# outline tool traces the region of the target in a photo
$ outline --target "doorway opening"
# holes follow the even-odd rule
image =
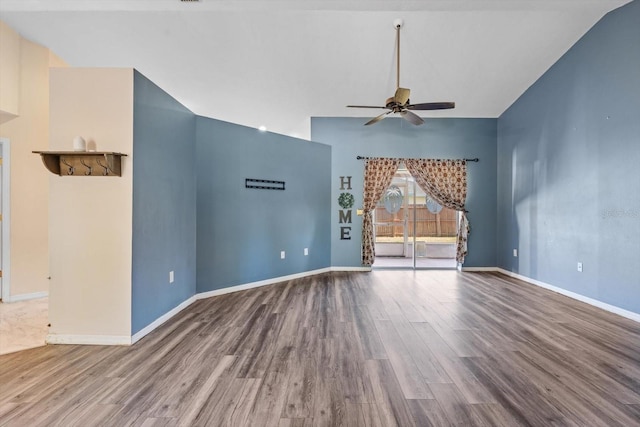
[[[10,236],[10,210],[9,206],[10,194],[10,144],[9,139],[0,137],[0,235],[0,300],[6,302],[10,300]]]
[[[430,197],[416,184],[414,179],[402,164],[373,212],[375,252],[374,268],[432,269],[457,269],[456,254],[456,240],[459,223],[459,212],[441,206]]]

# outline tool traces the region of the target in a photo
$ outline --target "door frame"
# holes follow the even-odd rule
[[[0,151],[2,159],[2,195],[1,206],[2,218],[1,225],[2,229],[1,250],[1,264],[2,276],[0,279],[0,296],[3,302],[11,302],[10,283],[11,285],[10,276],[10,206],[10,141],[8,138],[0,137]]]
[[[399,168],[394,175],[389,185],[395,185],[403,189],[403,197],[402,208],[403,212],[402,225],[403,232],[402,253],[402,257],[391,255],[388,257],[395,258],[400,258],[404,259],[411,258],[411,267],[406,266],[401,260],[398,265],[381,267],[375,266],[375,261],[373,268],[392,269],[404,269],[411,268],[412,270],[421,269],[416,267],[415,244],[416,237],[415,236],[415,215],[413,221],[409,221],[409,205],[415,205],[416,196],[415,193],[418,186],[413,177],[409,174],[398,175]],[[375,214],[381,202],[379,200],[374,211],[374,231],[373,235],[374,241],[374,245],[378,245],[376,231],[377,221]],[[410,232],[411,227],[413,237],[409,237]],[[386,257],[376,253],[376,257]],[[411,252],[411,257],[406,256]],[[402,180],[400,184],[397,179]]]
[[[398,176],[398,171],[402,170],[398,168],[389,185],[402,185],[405,189],[403,197],[403,207],[404,211],[403,226],[403,258],[408,258],[406,253],[411,252],[411,264],[407,265],[401,261],[396,265],[375,266],[375,260],[372,268],[377,269],[401,269],[422,270],[456,270],[458,266],[454,256],[452,265],[418,265],[417,248],[416,248],[418,239],[417,234],[417,220],[416,201],[418,196],[418,192],[425,194],[425,198],[429,195],[420,187],[413,176],[409,173]],[[374,244],[377,244],[376,226],[378,225],[375,215],[381,201],[378,201],[374,210],[374,233],[373,231]],[[394,183],[395,178],[399,178],[404,181],[403,184]],[[456,222],[459,230],[459,223],[460,219],[459,212],[456,216]],[[412,230],[412,237],[408,236],[410,226]],[[414,212],[410,215],[410,206]],[[376,254],[376,258],[385,256]],[[413,221],[408,221],[412,215]],[[408,250],[411,245],[411,251]],[[442,260],[442,264],[446,262]]]

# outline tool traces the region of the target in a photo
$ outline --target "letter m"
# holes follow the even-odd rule
[[[339,210],[339,223],[352,223],[352,215],[351,217],[352,210]]]

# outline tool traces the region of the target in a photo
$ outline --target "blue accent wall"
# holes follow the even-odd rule
[[[196,177],[195,150],[195,115],[142,75],[134,72],[133,217],[132,292],[132,334],[136,333],[195,294],[196,284]],[[175,282],[169,285],[169,273],[174,270]]]
[[[196,127],[197,179],[197,293],[330,267],[330,196],[331,147],[204,117],[197,117]],[[245,188],[245,178],[285,181],[285,191],[252,189]],[[303,248],[309,248],[309,255],[304,257]],[[285,251],[286,259],[280,259],[280,251]]]
[[[636,0],[608,14],[591,29],[498,119],[498,265],[505,269],[640,314],[640,277],[636,270],[640,252],[640,2]],[[577,262],[583,262],[583,273],[577,271]],[[520,251],[517,258],[511,253],[515,247]]]
[[[355,208],[362,208],[364,162],[355,158],[359,155],[377,157],[442,158],[480,158],[480,163],[468,163],[468,187],[467,208],[472,230],[468,244],[469,252],[464,265],[468,267],[496,266],[496,202],[497,198],[496,169],[497,119],[465,119],[429,118],[423,126],[413,126],[402,119],[388,118],[372,126],[362,126],[368,120],[364,118],[329,118],[313,117],[311,121],[311,135],[313,140],[332,146],[331,205],[331,265],[337,267],[361,267],[361,241],[362,217],[355,215]],[[339,212],[338,198],[341,192],[340,176],[352,176],[352,188],[355,199],[351,240],[340,240],[340,233]]]

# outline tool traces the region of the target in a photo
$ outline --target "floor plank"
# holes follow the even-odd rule
[[[412,357],[398,334],[396,326],[390,321],[376,321],[375,324],[383,342],[395,375],[400,385],[403,395],[407,399],[431,399],[433,397]],[[404,327],[410,327],[407,322]]]

